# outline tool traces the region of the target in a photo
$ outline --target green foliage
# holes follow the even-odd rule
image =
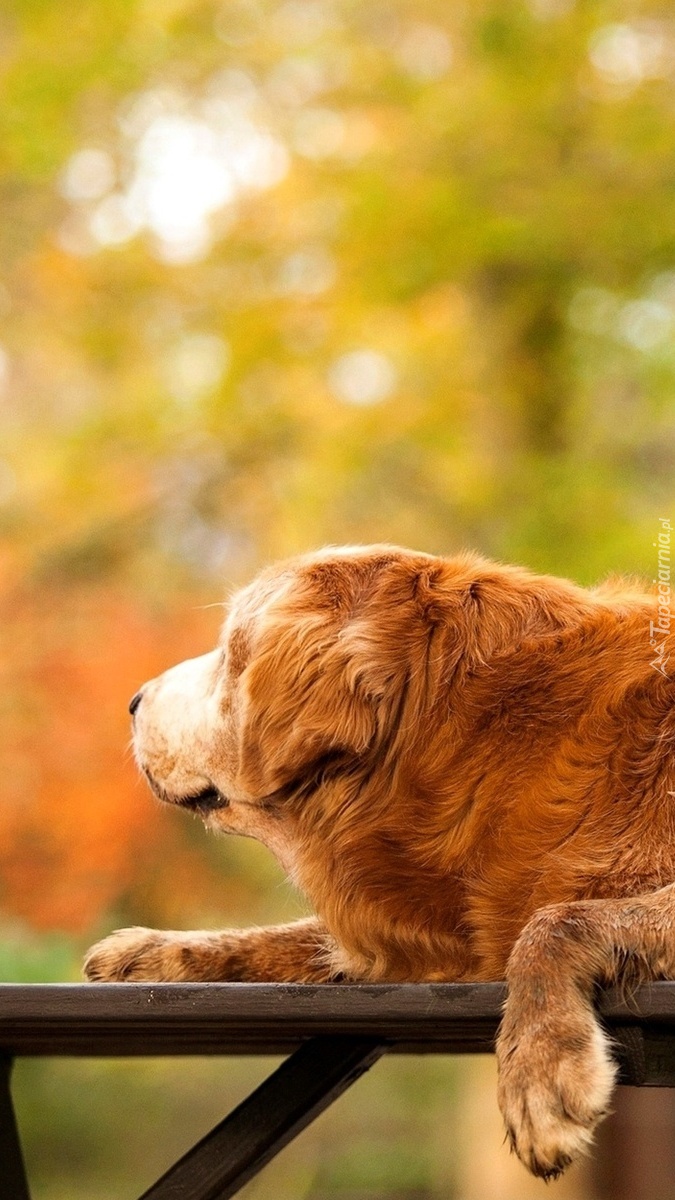
[[[65,980],[77,979],[80,975],[75,948],[70,938],[57,934],[38,936],[23,927],[2,929],[0,944],[0,982],[34,983],[61,982]]]
[[[221,7],[178,0],[171,5],[16,6],[10,17],[0,122],[5,153],[4,277],[9,372],[2,420],[6,490],[4,521],[10,544],[30,539],[29,566],[127,576],[146,593],[174,578],[242,578],[259,562],[323,540],[391,538],[449,551],[464,543],[590,578],[608,568],[649,571],[654,509],[670,498],[673,445],[673,203],[670,30],[656,5],[646,4],[632,23],[617,5],[540,0],[451,8],[403,1],[385,12],[378,4],[238,3]],[[252,173],[243,166],[232,203],[177,196],[181,175],[203,168],[188,148],[156,151],[175,160],[159,177],[154,216],[149,216],[143,136],[160,137],[158,120],[201,121],[201,136],[223,119],[273,139]],[[390,377],[363,396],[341,386],[334,366],[360,348],[382,356]],[[98,150],[107,180],[66,183],[81,149]],[[603,325],[583,318],[583,297],[595,289],[614,304]],[[182,240],[165,225],[185,220],[185,205],[195,219]]]

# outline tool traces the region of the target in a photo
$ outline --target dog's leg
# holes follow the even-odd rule
[[[592,998],[594,984],[615,981],[625,967],[639,978],[675,978],[675,884],[648,895],[622,900],[590,900],[554,905],[539,910],[525,926],[512,951],[507,970],[509,993],[497,1046],[499,1073],[499,1101],[512,1147],[531,1172],[546,1178],[555,1177],[579,1154],[589,1147],[596,1124],[606,1114],[616,1075],[608,1041],[593,1013]]]
[[[161,931],[137,927],[116,931],[92,947],[85,956],[84,973],[87,979],[94,981],[200,982],[215,981],[323,983],[336,977],[330,966],[335,943],[317,917],[313,917],[283,925],[239,930],[213,931]]]

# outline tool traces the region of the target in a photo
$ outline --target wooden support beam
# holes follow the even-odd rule
[[[30,1196],[10,1089],[10,1080],[12,1065],[12,1058],[0,1057],[0,1200],[30,1200]]]
[[[225,1200],[233,1195],[376,1061],[387,1047],[373,1038],[317,1037],[306,1043],[292,1055],[240,1105],[193,1148],[153,1186],[142,1195],[141,1200]]]

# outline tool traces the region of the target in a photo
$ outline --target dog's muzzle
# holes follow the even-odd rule
[[[229,801],[219,790],[212,786],[208,786],[196,793],[183,796],[170,793],[158,782],[146,768],[142,768],[150,787],[153,792],[162,802],[187,809],[200,814],[206,814],[228,806]]]

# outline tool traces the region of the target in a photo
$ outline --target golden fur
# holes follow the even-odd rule
[[[451,560],[380,545],[319,552],[272,568],[236,597],[217,652],[164,675],[144,688],[134,721],[138,762],[162,798],[200,811],[211,828],[257,836],[273,850],[311,902],[317,918],[271,929],[200,933],[121,930],[90,950],[85,969],[90,979],[317,981],[509,980],[510,997],[500,1038],[500,1099],[513,1147],[534,1173],[555,1176],[587,1143],[608,1101],[615,1073],[605,1039],[593,1017],[590,995],[597,980],[611,981],[626,961],[639,961],[643,973],[656,977],[675,972],[675,892],[675,709],[665,653],[656,670],[649,623],[657,621],[657,599],[636,585],[613,581],[594,590],[465,554]]]

